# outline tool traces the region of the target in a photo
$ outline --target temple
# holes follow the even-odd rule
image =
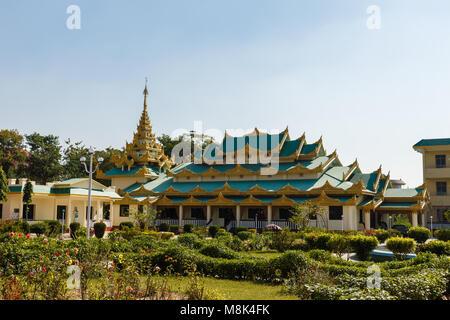
[[[413,226],[425,225],[424,210],[431,199],[424,185],[411,189],[404,189],[397,183],[391,183],[390,174],[384,174],[381,166],[372,172],[363,173],[357,161],[344,166],[339,159],[337,152],[327,153],[324,147],[322,138],[312,143],[307,142],[305,133],[295,139],[291,138],[288,128],[274,135],[257,130],[240,137],[233,137],[226,133],[221,142],[193,152],[190,161],[175,165],[173,159],[165,154],[152,131],[147,104],[148,91],[146,86],[144,92],[144,105],[137,129],[122,156],[114,158],[115,168],[107,172],[97,171],[97,179],[111,180],[111,187],[106,187],[96,182],[93,220],[106,220],[108,227],[118,226],[122,222],[131,220],[130,210],[142,211],[145,206],[152,206],[158,213],[155,224],[165,223],[182,226],[188,223],[200,226],[218,225],[229,230],[239,226],[261,229],[268,224],[275,224],[281,227],[296,228],[289,220],[291,207],[297,203],[314,202],[323,208],[324,219],[312,219],[309,225],[336,230],[357,230],[389,227],[392,216],[399,214],[407,214]],[[62,218],[60,212],[67,212],[64,222],[78,221],[85,225],[87,217],[77,212],[87,212],[87,198],[86,181],[82,179],[36,187],[43,192],[34,197],[34,220]],[[3,219],[10,217],[10,211],[23,215],[21,198],[23,190],[24,181],[20,186],[10,185],[13,201],[4,207]],[[45,204],[39,209],[40,201]]]
[[[153,206],[159,214],[155,224],[165,223],[182,226],[188,223],[196,225],[219,225],[229,230],[238,226],[261,229],[268,224],[296,228],[289,220],[290,208],[295,204],[313,200],[324,209],[325,220],[310,221],[312,226],[338,230],[355,230],[385,227],[389,226],[389,217],[398,214],[407,214],[413,226],[425,224],[424,209],[430,200],[425,185],[410,189],[402,189],[390,182],[390,174],[383,174],[381,165],[377,170],[367,173],[362,172],[357,161],[347,165],[342,164],[336,151],[327,154],[321,138],[313,143],[308,143],[304,134],[296,139],[291,139],[288,128],[277,134],[262,133],[256,128],[252,133],[239,137],[232,137],[226,133],[221,143],[196,152],[189,162],[172,166],[172,162],[163,154],[160,146],[155,142],[148,120],[145,89],[144,111],[132,144],[127,144],[127,154],[117,162],[117,168],[99,176],[103,178],[110,176],[122,199],[115,201],[119,215],[116,220],[123,221],[131,207],[141,209],[147,205]],[[145,148],[141,141],[143,131],[148,133]],[[151,159],[156,167],[143,163]]]

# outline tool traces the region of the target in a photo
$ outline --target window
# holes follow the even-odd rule
[[[160,217],[162,219],[177,219],[178,217],[176,208],[164,208],[161,210]]]
[[[223,219],[231,217],[233,217],[233,209],[231,208],[219,208],[219,218]]]
[[[22,218],[26,220],[33,220],[34,218],[34,207],[36,207],[32,204],[28,205],[24,204],[23,207],[23,216]],[[28,214],[27,211],[27,207],[28,209]]]
[[[262,220],[266,219],[265,217],[264,210],[259,208],[249,208],[248,211],[248,219],[252,219],[252,220],[256,219],[256,215],[257,215],[257,219]]]
[[[142,205],[138,205],[138,211],[139,213],[143,213],[144,211],[144,206]]]
[[[292,214],[289,209],[284,208],[280,208],[279,211],[279,218],[282,220],[288,220],[292,215]]]
[[[436,187],[437,195],[446,195],[447,193],[447,183],[445,182],[436,182]]]
[[[446,156],[444,155],[436,155],[435,158],[436,168],[445,168],[446,166]]]
[[[129,205],[120,205],[120,217],[128,217],[129,215]]]
[[[329,220],[342,220],[343,211],[343,207],[341,206],[330,206],[329,209]]]
[[[110,220],[110,204],[103,204],[103,219],[108,220]]]
[[[66,206],[57,206],[57,218],[58,220],[62,220],[65,219],[66,215]]]
[[[2,216],[3,204],[0,203],[0,219],[2,219]]]
[[[448,208],[437,208],[436,211],[436,215],[437,221],[432,221],[438,223],[442,223],[446,222],[446,220],[444,214],[447,210],[448,212]]]
[[[197,219],[205,219],[205,216],[203,208],[191,208],[191,217]]]
[[[359,210],[359,223],[363,223],[363,210]]]

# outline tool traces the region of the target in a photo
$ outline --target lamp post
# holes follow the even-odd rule
[[[100,157],[96,166],[95,170],[93,170],[93,159],[94,149],[91,147],[89,150],[90,161],[89,166],[89,170],[86,163],[86,158],[84,157],[80,158],[80,160],[83,164],[85,168],[85,170],[89,175],[89,179],[88,200],[88,207],[87,228],[87,238],[89,239],[90,235],[90,231],[91,209],[91,202],[92,180],[92,174],[96,171],[97,171],[99,164],[103,162],[103,158]]]
[[[430,215],[430,225],[431,237],[433,240],[433,217],[434,216]]]
[[[61,240],[63,240],[64,229],[65,217],[65,210],[63,207],[62,212],[62,222],[61,226],[62,225]]]

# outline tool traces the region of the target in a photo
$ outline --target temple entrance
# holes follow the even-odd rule
[[[231,221],[235,220],[235,218],[234,211],[232,207],[226,207],[224,208],[219,208],[219,218],[224,219],[224,226],[226,227]]]

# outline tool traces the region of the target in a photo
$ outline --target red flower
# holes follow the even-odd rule
[[[22,233],[18,233],[20,234],[17,236],[22,237]]]
[[[78,265],[79,261],[77,260],[75,260],[74,263]]]
[[[26,238],[29,239],[31,238],[31,235],[29,234],[27,234]]]
[[[58,257],[59,255],[59,253],[56,253],[55,256]]]
[[[14,232],[10,232],[9,235],[12,237],[15,235]]]
[[[43,272],[46,272],[47,271],[45,267],[42,267]]]

